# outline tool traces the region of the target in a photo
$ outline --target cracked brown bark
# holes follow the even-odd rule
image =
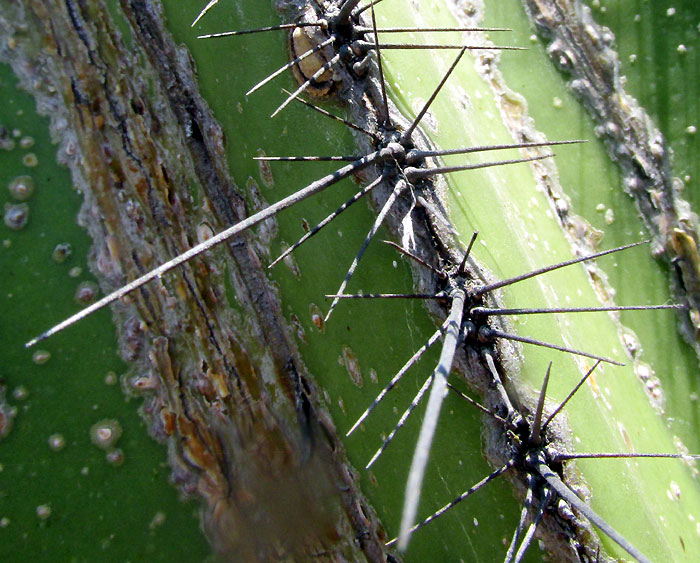
[[[215,550],[228,559],[255,560],[309,558],[384,561],[383,532],[359,491],[338,441],[284,323],[275,291],[263,273],[252,235],[242,235],[213,253],[146,287],[114,308],[122,354],[133,365],[129,391],[145,396],[143,411],[155,437],[168,443],[173,476],[183,491],[203,499],[203,524]],[[36,96],[40,110],[50,114],[62,157],[71,169],[75,185],[86,195],[81,218],[94,240],[93,267],[106,293],[194,245],[205,234],[241,220],[246,214],[245,203],[223,162],[222,133],[198,94],[188,53],[176,47],[164,28],[157,3],[124,0],[123,8],[139,46],[127,50],[101,2],[69,1],[9,3],[2,7],[4,34],[17,40],[13,48],[2,51],[25,87]],[[227,307],[223,278],[228,275],[236,289],[240,312]]]

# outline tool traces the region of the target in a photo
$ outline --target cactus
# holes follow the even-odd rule
[[[309,490],[318,484],[303,473],[294,474],[301,461],[327,443],[334,446],[329,483],[343,483],[352,502],[365,503],[355,487],[357,477],[389,534],[397,532],[409,457],[420,421],[412,419],[370,473],[349,469],[343,457],[343,446],[354,467],[362,467],[379,443],[380,432],[389,432],[397,417],[389,408],[377,409],[363,430],[340,446],[334,437],[324,409],[328,409],[339,433],[343,433],[370,402],[385,381],[435,329],[420,303],[341,303],[328,324],[320,330],[311,320],[327,309],[322,294],[334,291],[373,219],[369,210],[353,209],[352,225],[333,227],[333,233],[294,254],[294,260],[272,271],[275,286],[266,292],[281,296],[280,311],[297,339],[304,363],[323,391],[312,385],[301,396],[285,388],[277,356],[255,346],[263,346],[256,335],[263,321],[245,320],[251,308],[241,297],[251,274],[216,251],[208,264],[190,268],[183,279],[202,291],[199,304],[183,306],[166,297],[150,294],[136,298],[138,309],[148,324],[146,328],[127,322],[121,330],[122,355],[130,353],[141,361],[122,379],[131,392],[147,390],[145,409],[152,433],[165,440],[170,419],[156,416],[161,408],[179,417],[181,402],[165,396],[168,386],[152,378],[166,378],[170,364],[188,373],[206,373],[210,387],[201,386],[204,397],[222,396],[221,388],[210,388],[219,369],[209,344],[185,336],[178,344],[207,358],[208,369],[188,363],[187,355],[173,348],[177,326],[189,327],[193,334],[204,332],[196,307],[217,312],[214,334],[242,348],[223,354],[244,374],[245,361],[277,366],[278,386],[265,382],[271,396],[285,406],[266,421],[279,432],[294,453],[277,467],[292,470],[291,480],[284,481]],[[50,434],[64,433],[68,445],[62,452],[51,452],[47,442],[44,466],[74,481],[78,478],[74,469],[60,457],[69,454],[91,458],[84,462],[93,475],[107,469],[114,484],[139,499],[131,508],[110,511],[109,505],[95,506],[95,512],[68,519],[61,507],[80,504],[80,494],[65,483],[66,497],[54,487],[54,498],[42,501],[39,485],[31,485],[33,500],[27,504],[23,498],[7,508],[12,514],[0,533],[8,535],[15,546],[19,537],[32,527],[25,549],[67,550],[87,557],[97,549],[110,549],[114,557],[135,557],[150,550],[165,558],[174,544],[182,554],[183,542],[191,552],[186,558],[200,558],[205,548],[191,517],[191,505],[174,507],[175,494],[164,483],[168,471],[159,465],[165,457],[137,426],[133,402],[122,405],[115,388],[99,399],[88,398],[81,412],[70,408],[65,416],[79,419],[64,431],[58,425],[46,429],[45,415],[62,409],[54,403],[72,404],[85,382],[69,374],[60,378],[54,370],[45,391],[25,384],[30,391],[29,408],[15,413],[15,427],[2,442],[9,452],[4,474],[16,479],[25,471],[21,460],[29,458],[39,442],[45,443]],[[612,185],[620,182],[617,170],[606,158],[604,144],[592,141],[580,148],[566,147],[556,150],[560,178],[571,202],[559,197],[560,216],[567,227],[569,240],[547,215],[548,204],[530,170],[525,164],[491,170],[489,173],[449,176],[451,220],[463,242],[478,228],[485,246],[477,244],[474,254],[499,279],[570,256],[571,241],[586,238],[594,246],[596,232],[572,213],[580,213],[595,227],[605,229],[605,248],[642,238],[635,210],[622,194],[612,191],[601,179]],[[177,3],[165,3],[169,28],[177,40],[188,41],[199,71],[199,86],[227,134],[226,155],[239,186],[246,184],[247,204],[253,208],[275,201],[317,176],[293,162],[262,168],[249,158],[263,151],[277,154],[341,154],[354,152],[355,142],[344,128],[324,122],[306,110],[291,106],[267,125],[267,117],[278,104],[277,94],[246,99],[243,93],[254,81],[285,61],[285,38],[281,35],[230,43],[195,41],[187,27],[193,15]],[[687,398],[695,390],[696,359],[687,345],[674,336],[676,322],[669,312],[622,314],[624,327],[633,327],[636,337],[626,332],[628,348],[643,347],[643,356],[636,355],[631,366],[617,372],[610,367],[596,376],[600,388],[614,415],[598,410],[597,402],[590,392],[578,396],[567,408],[569,423],[577,438],[576,450],[625,451],[627,437],[635,448],[646,451],[674,451],[676,434],[691,451],[700,451],[693,430],[693,401]],[[548,70],[544,47],[534,43],[530,53],[505,54],[496,68],[503,69],[505,83],[488,66],[494,63],[480,58],[481,77],[469,65],[460,66],[451,81],[460,84],[476,111],[453,112],[460,99],[449,93],[431,109],[432,118],[425,131],[438,146],[513,142],[500,117],[511,117],[510,126],[526,131],[530,124],[516,119],[523,117],[524,103],[505,88],[522,82],[535,127],[552,138],[594,138],[593,125],[566,91],[559,76]],[[653,560],[681,560],[690,555],[697,543],[695,523],[688,518],[697,504],[694,481],[676,460],[641,460],[622,469],[612,461],[590,461],[576,463],[593,491],[593,505]],[[185,446],[171,438],[169,455],[174,477],[183,491],[205,498],[204,525],[217,550],[246,549],[304,554],[321,547],[302,534],[298,545],[264,534],[285,529],[273,526],[252,542],[263,542],[264,546],[244,542],[231,532],[256,523],[255,508],[252,516],[240,507],[245,506],[245,499],[235,498],[229,505],[220,492],[223,477],[216,472],[222,463],[211,462],[195,446],[220,443],[222,452],[213,452],[246,474],[242,460],[235,458],[237,440],[196,396],[187,397],[186,406],[202,409],[195,415],[205,421],[214,437],[189,434],[183,424],[177,430]],[[409,560],[424,560],[438,553],[450,560],[469,552],[474,560],[500,558],[501,541],[511,536],[519,510],[508,485],[493,483],[480,501],[465,504],[415,536],[405,556]],[[422,513],[438,507],[491,471],[482,456],[481,416],[451,396],[442,415],[420,509]],[[180,170],[179,184],[189,185],[193,200],[184,199],[179,191],[175,201],[196,214],[183,224],[175,204],[156,206],[178,235],[167,235],[165,245],[155,245],[155,264],[195,237],[206,237],[226,224],[211,192],[201,186],[202,170],[224,182],[219,193],[226,193],[226,172],[189,156],[181,167],[164,156],[164,171]],[[677,261],[658,267],[639,249],[616,255],[617,268],[601,260],[618,304],[663,302],[669,299],[667,275],[674,276],[676,266],[685,280],[692,280],[692,255],[681,253]],[[515,323],[526,334],[621,358],[618,322],[598,313],[593,321],[579,317],[567,322],[528,317]],[[426,54],[423,64],[414,54],[410,61],[400,54],[384,53],[393,100],[407,114],[415,111],[414,100],[425,99],[442,74],[428,71],[449,64],[452,55]],[[337,186],[344,193],[333,197],[309,199],[304,205],[261,224],[246,243],[265,259],[280,248],[280,241],[292,242],[298,236],[302,219],[311,224],[343,202],[355,189],[353,186]],[[411,282],[408,264],[393,249],[372,244],[350,287],[366,291],[410,291]],[[582,299],[576,305],[595,302],[589,283],[582,270],[553,275],[546,285],[515,286],[503,296],[507,306],[552,306],[558,303],[552,295],[565,293]],[[538,386],[550,360],[553,361],[552,396],[562,398],[579,376],[582,365],[554,353],[524,350],[525,363],[519,373],[510,372],[518,393],[525,398],[530,386]],[[62,358],[87,355],[84,343],[88,339],[76,335],[110,333],[105,314],[45,344],[53,358],[32,370],[44,370],[61,362],[79,372],[101,372],[94,392],[102,386],[102,373],[124,369],[112,363],[103,368],[89,362],[82,368]],[[365,537],[360,545],[366,557],[378,556],[379,541],[385,538],[369,507],[363,507],[367,520],[360,529],[346,497],[327,509],[332,515],[344,514],[344,523],[334,533],[344,537],[331,548],[321,541],[320,546],[349,557],[361,557],[351,537],[363,528]],[[50,264],[41,278],[54,279],[57,268],[68,270],[72,263],[52,264],[48,257],[61,235],[46,235],[49,245],[41,247],[28,237],[42,225],[39,198],[49,191],[40,185],[30,202],[30,222],[25,230],[9,236],[8,265],[20,260],[30,246],[38,264]],[[229,10],[221,3],[211,21],[201,23],[209,32],[278,23],[279,16],[256,4]],[[88,443],[90,424],[117,417],[125,433],[118,444],[129,438],[128,448],[123,446],[126,461],[118,468],[106,467],[105,453]],[[164,131],[171,133],[173,139],[152,130],[156,145],[172,158],[178,141],[177,123],[184,123],[182,116],[167,108],[168,97],[153,86],[153,101],[145,109],[132,101],[131,114],[138,129],[140,114],[152,118],[155,108],[166,108],[160,117]],[[60,289],[52,287],[47,300],[57,305],[41,314],[30,312],[29,304],[14,305],[4,318],[27,317],[33,334],[66,315],[72,306],[75,281]],[[24,382],[31,352],[20,354],[21,342],[31,336],[18,329],[7,336],[7,366],[14,367],[4,375],[8,384],[6,404],[22,405],[16,391]],[[140,3],[124,3],[128,22],[114,15],[122,30],[130,26],[139,30],[140,38],[131,40],[142,62],[162,47],[156,27],[149,27]],[[128,245],[130,233],[119,235],[106,217],[106,234],[97,232],[97,268],[102,272],[103,291],[112,289],[120,278],[105,249],[116,248],[115,254]],[[520,7],[488,6],[487,23],[515,28],[514,38],[507,41],[522,45],[531,33]],[[86,523],[109,513],[116,520],[135,509],[142,520],[129,518],[135,529],[105,523],[103,542],[75,540]],[[70,181],[65,170],[55,168],[47,145],[46,124],[33,122],[37,132],[30,135],[43,140],[36,149],[43,177],[57,177],[63,185]],[[112,23],[98,10],[79,12],[103,42],[97,50],[109,64]],[[224,151],[216,126],[198,114],[190,122],[209,128],[187,132],[185,143],[204,137],[203,145],[217,157]],[[667,226],[668,239],[656,239],[656,250],[670,252],[693,246],[684,235],[693,237],[692,223]],[[666,417],[660,417],[634,375],[644,375],[649,364],[662,381],[661,387],[649,385],[652,400],[658,400],[658,390],[664,390]],[[395,10],[393,0],[377,7],[380,24],[416,25],[410,10]],[[321,422],[313,422],[314,447],[294,430],[295,423],[310,420],[294,410],[306,400]],[[399,413],[408,404],[417,387],[406,381],[389,396]],[[158,69],[152,58],[149,69],[135,71],[134,89],[157,83]],[[419,385],[432,368],[436,355],[423,360],[414,377]],[[303,513],[309,521],[329,525],[324,507]],[[189,295],[192,290],[180,281],[164,282],[173,295]],[[237,493],[244,498],[247,493],[261,505],[260,511],[270,510],[260,499],[265,491],[242,488]],[[638,495],[622,501],[617,490],[622,480]],[[621,283],[627,272],[644,272],[644,283]],[[143,451],[156,452],[157,464],[137,465]],[[586,192],[574,180],[581,175],[580,162],[587,163]],[[531,68],[541,69],[549,81],[533,84]],[[123,325],[134,310],[120,306],[117,324]],[[6,294],[23,295],[31,281],[20,281],[21,289],[7,289]],[[32,45],[21,32],[13,36],[22,50]],[[445,8],[439,11],[439,25],[449,25],[451,19]],[[237,322],[244,336],[232,336],[226,324]],[[111,169],[138,187],[129,170]],[[592,271],[600,277],[599,291],[610,291],[600,270]],[[168,178],[154,188],[142,189],[134,198],[168,185]],[[176,54],[178,69],[188,69],[182,51]],[[75,239],[73,261],[87,245]],[[144,233],[157,241],[158,221]],[[6,153],[16,171],[19,150]],[[160,83],[170,87],[170,101],[176,97],[160,68]],[[3,57],[16,63],[23,59],[5,50]],[[157,469],[161,488],[156,491],[151,475]],[[557,176],[553,168],[540,169],[538,175]],[[20,119],[8,106],[8,124]],[[628,507],[644,502],[644,507],[630,515]],[[153,339],[149,357],[140,346]],[[220,313],[219,302],[232,306],[232,311]],[[51,405],[43,406],[38,396],[52,397]],[[66,214],[73,217],[78,200],[68,189],[75,207]],[[169,304],[182,316],[170,319]],[[121,403],[118,412],[101,404]],[[684,321],[686,334],[692,329],[692,318]],[[109,203],[109,194],[90,197]],[[90,134],[102,135],[98,122]],[[202,204],[206,193],[213,210]],[[261,444],[265,444],[265,431],[259,428]],[[60,151],[71,147],[64,137]],[[692,283],[686,283],[692,305]],[[157,526],[165,513],[167,526]],[[331,111],[342,112],[343,108],[331,104]],[[223,395],[236,394],[225,385]],[[66,102],[68,89],[58,91]],[[110,526],[120,531],[111,539]],[[15,92],[8,97],[14,100],[23,96]],[[46,199],[45,209],[57,205]],[[234,212],[243,200],[234,200]],[[25,99],[25,114],[32,114]],[[581,130],[572,130],[572,124],[580,124]],[[614,554],[616,546],[604,544]],[[17,557],[13,547],[6,554]],[[76,95],[78,107],[85,101]]]

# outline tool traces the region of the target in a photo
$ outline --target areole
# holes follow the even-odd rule
[[[317,97],[322,97],[331,93],[334,86],[333,73],[332,69],[325,69],[318,79],[313,78],[317,73],[330,62],[333,56],[332,46],[328,45],[321,50],[294,65],[292,70],[299,85],[304,84],[307,80],[311,80],[310,86],[306,89],[307,93]],[[289,37],[290,59],[293,60],[329,39],[324,34],[324,28],[306,27],[295,27]]]

